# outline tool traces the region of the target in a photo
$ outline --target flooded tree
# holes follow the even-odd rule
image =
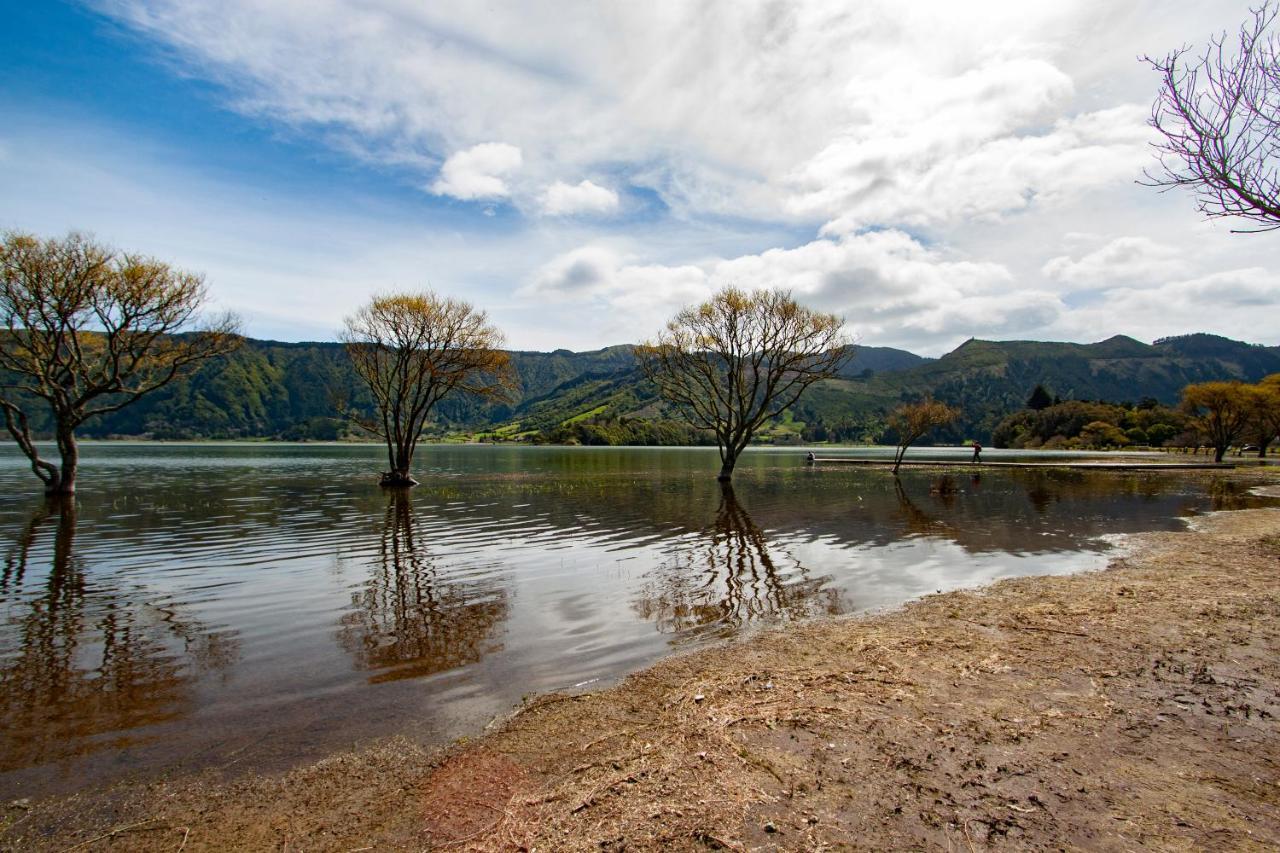
[[[1243,436],[1250,425],[1257,389],[1236,381],[1215,381],[1189,385],[1182,391],[1183,407],[1195,418],[1195,424],[1215,450],[1215,462],[1222,462],[1227,450]]]
[[[702,305],[681,309],[654,341],[638,346],[637,353],[643,373],[656,384],[662,396],[676,405],[695,426],[715,433],[722,463],[718,480],[729,482],[740,455],[760,426],[792,406],[811,384],[834,376],[852,351],[840,317],[801,307],[787,291],[761,290],[750,292],[727,286]]]
[[[381,475],[382,487],[409,487],[417,484],[410,473],[413,456],[422,432],[437,402],[453,392],[485,398],[504,398],[511,384],[509,356],[498,348],[503,344],[503,333],[488,323],[486,314],[467,303],[427,292],[381,295],[347,319],[341,338],[357,373],[370,390],[376,411],[371,417],[352,414],[359,426],[386,441],[389,469]]]
[[[41,240],[28,233],[8,232],[0,243],[0,402],[8,430],[50,495],[74,493],[79,456],[75,431],[85,420],[115,411],[160,388],[209,359],[231,352],[239,343],[237,319],[227,314],[199,326],[198,313],[208,298],[203,277],[139,254],[123,253],[74,233],[64,238]],[[47,411],[60,463],[42,458],[35,443],[41,409]]]
[[[1163,79],[1149,122],[1163,137],[1155,143],[1160,165],[1155,174],[1147,172],[1147,185],[1165,188],[1188,187],[1196,193],[1199,209],[1208,217],[1236,217],[1259,223],[1252,231],[1280,229],[1280,43],[1272,29],[1278,8],[1265,1],[1239,29],[1233,50],[1226,33],[1212,38],[1202,53],[1193,55],[1190,47],[1179,48],[1158,59],[1143,58]]]
[[[909,446],[935,428],[947,425],[955,421],[959,416],[959,411],[941,402],[926,397],[922,400],[898,406],[892,413],[889,419],[889,425],[898,435],[897,447],[894,458],[893,473],[897,474],[906,452]]]

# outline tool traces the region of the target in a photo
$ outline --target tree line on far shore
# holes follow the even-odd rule
[[[1006,417],[994,431],[993,442],[997,448],[1064,450],[1109,450],[1127,448],[1164,448],[1197,449],[1204,447],[1212,451],[1216,462],[1222,462],[1229,448],[1248,449],[1265,458],[1270,445],[1280,439],[1280,372],[1253,384],[1236,381],[1219,381],[1190,384],[1183,389],[1181,405],[1175,408],[1162,405],[1153,398],[1145,398],[1136,404],[1057,400],[1038,384],[1032,391],[1025,410]],[[953,423],[961,414],[955,408],[927,397],[898,406],[889,417],[889,432],[897,447],[893,467],[896,473],[909,447],[935,430]]]
[[[1043,387],[1037,386],[1028,400],[1026,409],[1006,417],[993,432],[993,442],[997,447],[1026,449],[1116,449],[1128,447],[1171,448],[1212,448],[1219,462],[1229,448],[1248,446],[1263,457],[1280,432],[1280,374],[1273,374],[1254,384],[1237,381],[1196,382],[1183,389],[1181,406],[1168,407],[1149,397],[1132,404],[1052,399]]]

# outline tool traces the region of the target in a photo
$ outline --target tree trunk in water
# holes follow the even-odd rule
[[[394,447],[394,458],[392,470],[381,474],[380,485],[384,488],[406,488],[418,485],[417,481],[409,474],[412,450],[403,446]]]
[[[46,493],[50,495],[74,495],[78,463],[78,449],[73,431],[67,430],[59,430],[57,437],[57,443],[61,459],[61,466],[56,478],[47,486]]]
[[[385,472],[381,475],[380,484],[383,488],[406,488],[418,485],[418,482],[409,474],[408,470],[399,469],[388,472]]]
[[[718,476],[717,480],[722,483],[727,483],[731,481],[733,471],[736,464],[736,454],[728,451],[722,456],[722,467]]]
[[[56,574],[68,575],[71,566],[77,519],[77,511],[75,499],[68,493],[50,499],[50,508],[55,506],[60,517],[55,540],[54,559],[53,569]]]

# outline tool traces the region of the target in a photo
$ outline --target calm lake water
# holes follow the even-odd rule
[[[1101,565],[1112,534],[1178,527],[1179,516],[1261,503],[1210,477],[1045,470],[994,470],[977,480],[956,474],[957,493],[936,490],[937,474],[906,470],[898,482],[884,470],[808,468],[801,449],[749,451],[729,497],[714,482],[715,449],[424,447],[416,471],[424,484],[405,497],[385,494],[374,483],[382,452],[373,446],[88,444],[74,513],[48,511],[24,462],[11,447],[0,452],[0,796],[8,798],[68,790],[125,777],[199,769],[276,770],[394,733],[434,743],[473,733],[533,692],[605,684],[674,650],[776,621],[885,608],[920,595],[1022,574],[1063,573]]]

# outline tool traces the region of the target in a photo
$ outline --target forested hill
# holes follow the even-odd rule
[[[112,415],[86,423],[80,432],[88,437],[237,438],[330,439],[343,435],[346,426],[334,415],[341,400],[361,409],[370,403],[340,344],[325,342],[289,343],[248,339],[236,353],[205,365],[196,373],[169,386]],[[510,401],[498,405],[464,398],[444,401],[438,409],[438,429],[480,429],[502,425],[523,414],[536,401],[545,413],[551,400],[566,403],[592,383],[619,382],[631,388],[631,399],[652,399],[652,393],[637,374],[632,346],[620,345],[595,351],[511,352],[518,383]],[[843,369],[850,377],[870,371],[898,369],[925,362],[923,358],[902,350],[868,347],[859,349]],[[555,427],[560,421],[543,418],[545,426]]]
[[[859,347],[838,378],[815,386],[790,416],[776,426],[775,435],[872,441],[883,432],[885,414],[897,403],[929,393],[961,408],[965,417],[945,439],[985,438],[1004,415],[1021,408],[1036,383],[1060,398],[1123,401],[1150,397],[1173,404],[1186,383],[1225,378],[1253,381],[1280,370],[1280,348],[1255,346],[1211,335],[1191,335],[1144,344],[1124,336],[1093,344],[971,340],[942,358],[930,360],[892,348]],[[343,398],[358,408],[369,402],[339,344],[248,340],[239,351],[111,416],[87,423],[81,433],[95,437],[331,439],[345,434],[345,425],[335,417],[335,402]],[[512,352],[519,383],[511,401],[498,405],[463,399],[442,403],[436,429],[490,430],[496,437],[559,440],[681,441],[692,437],[637,372],[631,346],[623,345],[590,352]]]
[[[248,339],[237,352],[209,363],[188,378],[181,379],[114,414],[86,424],[81,433],[90,436],[146,436],[156,438],[249,438],[332,439],[344,433],[344,424],[336,416],[340,403],[359,409],[369,407],[369,396],[356,376],[341,344],[328,342],[289,343]],[[496,405],[468,399],[448,400],[438,408],[443,427],[481,427],[505,421],[523,400],[547,394],[560,385],[586,376],[623,374],[634,369],[632,346],[616,346],[592,352],[512,352],[511,357],[519,380],[510,403]]]
[[[1148,396],[1168,405],[1175,405],[1186,384],[1219,379],[1253,381],[1280,370],[1280,347],[1256,346],[1204,333],[1163,339],[1149,345],[1121,335],[1093,344],[1026,341],[969,341],[939,359],[905,370],[876,375],[861,381],[836,380],[824,384],[799,405],[796,418],[829,425],[845,423],[853,432],[838,438],[864,438],[882,426],[882,415],[900,402],[930,394],[961,409],[963,416],[942,440],[988,439],[991,431],[1005,415],[1021,409],[1037,383],[1045,387],[1051,395],[1066,400],[1137,401]]]

